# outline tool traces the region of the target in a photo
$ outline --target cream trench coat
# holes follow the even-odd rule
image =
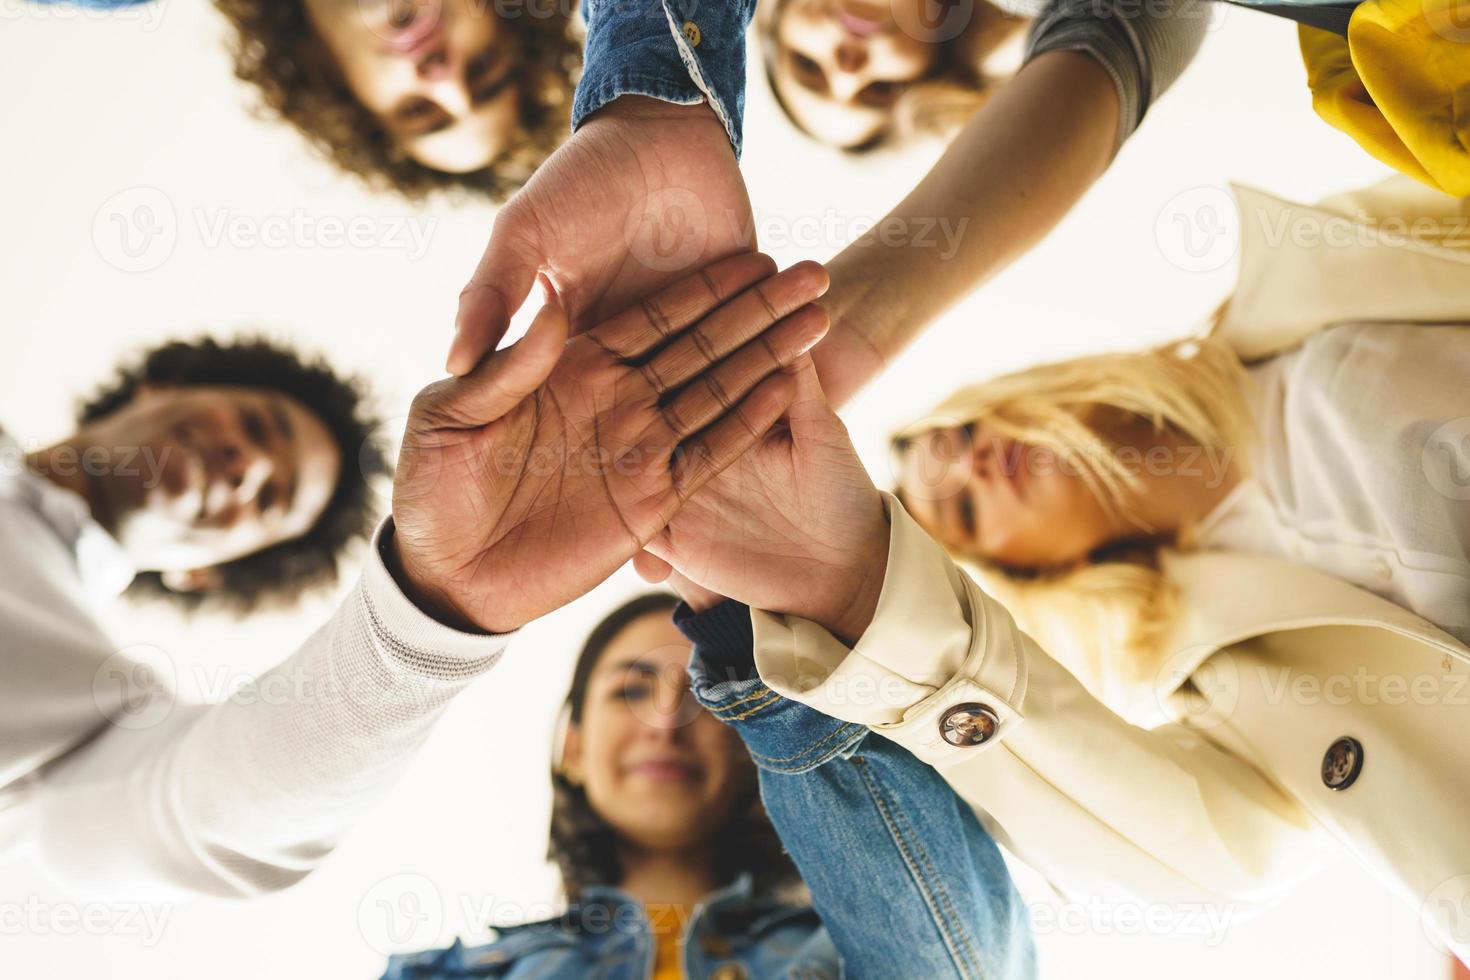
[[[1271,558],[1228,553],[1168,552],[1162,557],[1183,611],[1151,677],[1132,694],[1169,721],[1137,728],[1093,697],[1067,670],[1020,632],[1006,610],[985,594],[889,496],[890,559],[875,619],[853,649],[808,621],[754,611],[757,667],[772,689],[830,715],[869,726],[939,769],[1000,840],[1069,898],[1245,906],[1268,902],[1345,850],[1422,913],[1430,937],[1470,960],[1470,649],[1399,606],[1312,569]],[[1375,241],[1371,215],[1406,214],[1391,182],[1337,205],[1307,208],[1239,188],[1243,242],[1241,287],[1218,327],[1250,358],[1296,344],[1314,329],[1346,319],[1457,320],[1470,311],[1470,254],[1433,243],[1390,249]],[[1323,249],[1258,239],[1283,213],[1291,221],[1349,221],[1362,242]],[[994,721],[993,734],[965,737],[943,723],[956,709],[973,717],[982,705]],[[1470,215],[1463,203],[1432,195],[1414,205]],[[1412,284],[1396,305],[1383,299],[1383,283]],[[1263,279],[1267,270],[1292,276],[1279,290]]]

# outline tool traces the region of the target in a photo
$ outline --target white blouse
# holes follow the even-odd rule
[[[1251,473],[1193,531],[1199,547],[1268,554],[1295,560],[1388,598],[1470,644],[1470,325],[1356,323],[1336,326],[1313,335],[1302,346],[1249,369],[1255,385],[1247,396],[1260,433],[1251,458]]]

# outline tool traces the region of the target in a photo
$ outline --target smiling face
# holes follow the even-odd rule
[[[651,851],[678,851],[700,846],[724,825],[737,801],[750,784],[751,772],[737,734],[697,705],[689,691],[686,672],[691,646],[674,626],[666,610],[633,619],[607,644],[590,674],[580,722],[568,728],[562,766],[574,781],[583,785],[593,810],[629,847]]]
[[[789,0],[779,10],[774,30],[775,52],[771,78],[784,105],[798,126],[828,145],[849,148],[872,142],[891,125],[894,105],[911,85],[932,75],[941,58],[941,43],[924,37],[917,8],[927,0]],[[895,13],[915,14],[896,18]]]
[[[982,423],[973,426],[936,429],[914,438],[904,446],[900,459],[900,488],[905,507],[924,529],[952,553],[984,559],[1015,569],[1040,569],[1065,565],[1081,560],[1119,535],[1118,526],[1073,463],[1050,450],[1007,440]]]
[[[385,129],[406,154],[426,167],[450,173],[466,173],[486,168],[503,153],[521,124],[516,69],[517,37],[492,4],[479,0],[305,0],[308,16],[358,101],[379,119]]]
[[[143,387],[128,404],[88,425],[74,442],[82,449],[81,468],[87,475],[92,509],[140,569],[180,574],[221,564],[306,533],[320,517],[335,488],[342,463],[337,445],[321,420],[294,399],[270,390],[229,386]]]

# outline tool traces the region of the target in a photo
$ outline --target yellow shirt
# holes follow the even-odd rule
[[[656,955],[652,980],[685,980],[681,960],[681,938],[692,911],[689,906],[661,903],[648,905],[646,909],[656,947]]]

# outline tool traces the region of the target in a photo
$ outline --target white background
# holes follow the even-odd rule
[[[309,155],[292,132],[247,114],[250,95],[229,73],[220,18],[204,3],[168,3],[108,17],[0,0],[0,168],[0,296],[6,353],[0,360],[0,422],[27,443],[63,435],[75,398],[139,345],[181,334],[257,327],[327,353],[336,365],[370,376],[384,415],[401,416],[413,391],[439,374],[459,292],[481,250],[494,212],[484,205],[415,207],[367,194]],[[0,977],[374,978],[389,944],[419,946],[477,934],[487,917],[524,917],[555,896],[556,880],[544,862],[549,734],[576,647],[597,617],[639,585],[627,570],[579,603],[528,628],[499,668],[455,703],[406,777],[320,870],[290,892],[245,904],[201,903],[148,910],[167,919],[156,936],[126,907],[89,908],[22,862],[0,868]],[[1307,200],[1378,179],[1383,169],[1313,117],[1291,26],[1233,8],[1220,11],[1205,52],[1124,151],[1111,172],[1051,239],[930,331],[846,416],[880,483],[891,483],[883,446],[888,430],[962,381],[1043,359],[1167,338],[1195,326],[1231,288],[1230,239],[1208,256],[1208,271],[1193,271],[1172,212],[1180,208],[1204,232],[1227,179]],[[1231,918],[1223,937],[1134,935],[1138,927],[1083,914],[1038,937],[1049,977],[1441,978],[1447,962],[1425,939],[1415,914],[1351,867],[1334,869],[1264,916]],[[745,167],[765,246],[784,262],[837,252],[858,222],[876,220],[922,173],[931,151],[852,160],[811,145],[786,128],[759,77],[751,77]],[[118,646],[151,643],[172,654],[193,694],[261,670],[285,655],[332,607],[326,599],[240,625],[204,618],[184,623],[155,608],[122,609],[108,619]],[[132,271],[111,215],[151,203],[162,243]],[[313,230],[284,245],[212,240],[214,229],[288,227],[292,218]],[[76,924],[16,929],[14,909],[102,916],[95,936]],[[321,220],[364,221],[374,246],[335,245],[321,230]],[[431,231],[422,255],[392,235],[406,221]]]

